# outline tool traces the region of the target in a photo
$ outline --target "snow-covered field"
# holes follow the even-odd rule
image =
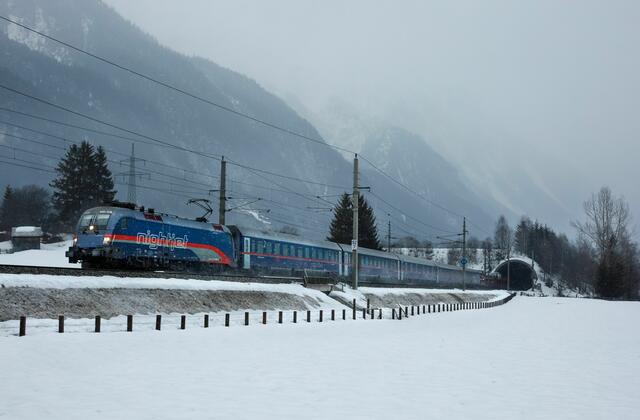
[[[392,320],[279,325],[101,334],[52,334],[21,337],[0,337],[0,416],[13,419],[54,418],[66,419],[123,418],[150,419],[334,418],[561,419],[640,419],[640,329],[629,327],[629,321],[640,318],[640,304],[580,299],[516,297],[511,303],[493,309],[433,314],[396,321]]]
[[[41,244],[41,250],[30,250],[17,252],[10,254],[4,254],[0,253],[0,264],[17,265],[28,265],[52,267],[80,268],[80,264],[70,264],[64,254],[71,245],[71,241],[50,244]],[[5,242],[7,249],[10,249],[10,242]]]

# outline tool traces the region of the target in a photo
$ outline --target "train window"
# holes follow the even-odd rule
[[[250,247],[252,248],[250,248],[252,253],[256,253],[256,242],[254,239],[252,242],[251,240]]]
[[[272,243],[270,242],[266,242],[265,251],[266,254],[272,254]]]
[[[282,255],[284,256],[288,256],[289,254],[289,246],[287,244],[283,244],[282,247]]]
[[[280,255],[280,243],[275,243],[274,246],[274,254],[276,255]]]
[[[307,247],[305,247],[305,255],[304,253],[305,257],[305,258],[309,258],[310,256],[310,249]]]
[[[262,254],[264,253],[265,247],[265,241],[262,241],[262,240],[258,242],[258,246],[257,253]]]
[[[94,221],[94,225],[95,224],[97,229],[99,230],[103,230],[107,228],[107,226],[109,219],[111,215],[110,213],[99,213],[96,217]]]
[[[303,257],[303,249],[302,247],[298,247],[297,250],[297,256],[299,257]]]

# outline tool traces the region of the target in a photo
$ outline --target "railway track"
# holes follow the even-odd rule
[[[9,274],[26,274],[43,275],[74,276],[78,277],[85,276],[102,276],[146,278],[171,278],[205,280],[214,280],[244,282],[273,283],[303,283],[304,279],[300,277],[272,276],[242,275],[218,273],[182,272],[164,271],[132,271],[113,269],[114,270],[104,269],[89,269],[37,266],[15,265],[0,264],[0,273]]]
[[[321,281],[317,280],[306,283],[304,277],[286,276],[268,276],[215,273],[163,271],[153,271],[109,269],[89,269],[35,266],[0,264],[0,274],[24,274],[70,276],[90,276],[94,277],[107,276],[126,278],[162,278],[229,281],[236,282],[251,282],[272,284],[283,283],[297,283],[312,287],[319,284],[327,286],[331,284],[335,284],[335,280]],[[360,286],[394,288],[427,288],[448,290],[454,287],[460,287],[463,285],[445,285],[432,283],[428,284],[400,284],[389,282],[360,281]],[[491,288],[481,285],[467,285],[468,290],[487,290]]]

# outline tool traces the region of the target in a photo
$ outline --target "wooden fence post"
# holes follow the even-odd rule
[[[133,316],[131,315],[127,315],[127,332],[132,332],[133,330]]]
[[[20,316],[19,321],[19,336],[25,336],[26,334],[26,317],[24,316]]]
[[[398,320],[402,320],[403,310],[401,307],[399,308],[398,309]]]
[[[186,327],[186,315],[181,315],[181,320],[180,329],[184,330]]]
[[[204,317],[204,328],[209,328],[209,314],[205,314]]]
[[[95,326],[94,330],[96,333],[100,333],[101,327],[101,317],[98,315],[96,315],[95,318]]]
[[[297,311],[293,311],[293,323],[297,323]]]
[[[356,299],[353,299],[352,306],[353,316],[353,320],[357,319],[356,318]]]
[[[395,308],[392,308],[392,320],[395,320],[395,315],[396,313]]]
[[[362,313],[363,320],[364,319],[366,319],[366,315],[367,311],[366,313],[366,308],[363,308]]]
[[[267,313],[268,312],[264,311],[262,317],[262,322],[265,326],[267,323]]]
[[[334,321],[335,321],[335,309],[332,309],[331,312],[331,320]]]
[[[250,319],[250,315],[248,311],[246,311],[244,315],[244,325],[247,326],[249,325]]]
[[[323,322],[323,310],[319,310],[319,322]]]
[[[58,320],[58,333],[64,333],[64,315],[59,315]]]
[[[383,308],[379,308],[379,319],[382,319],[383,317]]]
[[[162,316],[158,314],[159,315],[156,315],[155,329],[159,331],[161,330],[161,320]]]
[[[342,312],[342,319],[345,320],[346,320],[346,309],[343,309]]]
[[[367,313],[371,312],[370,311],[370,300],[371,299],[367,298]]]
[[[279,311],[278,316],[278,323],[281,324],[283,323],[283,312],[281,311]]]
[[[310,323],[311,321],[311,311],[309,310],[307,310],[307,322]]]
[[[230,321],[230,315],[231,314],[227,313],[225,315],[225,327],[229,327]]]
[[[414,316],[414,305],[412,305],[411,308],[411,315]]]
[[[407,319],[408,315],[409,317],[408,306],[405,306],[405,316]]]

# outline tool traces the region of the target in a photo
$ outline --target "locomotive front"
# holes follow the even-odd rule
[[[103,263],[108,259],[113,258],[113,250],[111,246],[112,235],[113,229],[119,218],[119,214],[118,209],[107,207],[97,207],[85,211],[80,218],[76,228],[73,240],[73,244],[65,254],[71,263],[76,263],[80,261],[86,266],[99,263]]]

